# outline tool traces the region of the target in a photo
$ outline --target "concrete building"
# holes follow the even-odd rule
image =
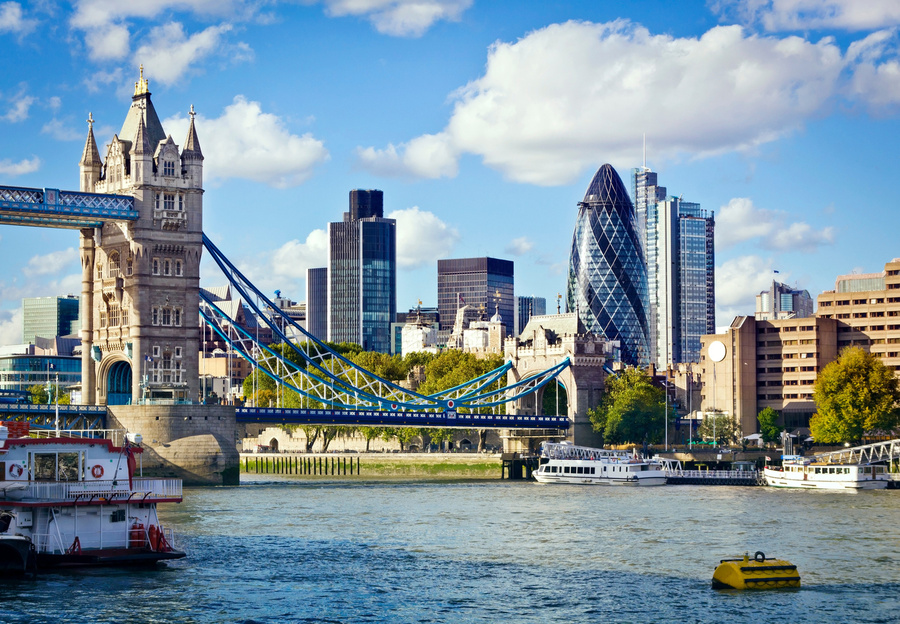
[[[667,197],[665,187],[658,186],[656,174],[644,167],[633,171],[633,191],[639,228],[643,233],[643,245],[647,266],[649,302],[648,319],[650,338],[651,361],[661,368],[673,363],[699,362],[700,336],[715,331],[714,213],[700,209],[700,204],[684,201],[679,197]]]
[[[23,298],[23,343],[33,344],[37,336],[50,339],[61,336],[77,335],[80,331],[79,312],[79,300],[77,296],[70,295],[65,297],[51,297]]]
[[[306,329],[311,335],[320,340],[325,341],[328,337],[328,279],[327,268],[307,268],[306,291]]]
[[[106,222],[101,229],[81,231],[80,246],[82,269],[81,317],[83,401],[89,404],[123,404],[144,401],[190,402],[199,399],[198,355],[200,351],[200,334],[197,321],[200,259],[202,254],[203,160],[192,108],[190,125],[182,148],[164,130],[151,100],[148,81],[141,74],[120,132],[112,137],[102,160],[94,137],[92,117],[80,165],[80,191],[132,195],[139,220],[125,224]],[[156,380],[142,385],[140,367],[149,365]]]
[[[379,190],[352,190],[350,194],[350,210],[344,214],[344,221],[328,224],[329,245],[328,286],[328,340],[334,342],[348,342],[360,344],[364,350],[391,353],[390,325],[394,320],[396,312],[396,220],[383,218],[383,193]]]
[[[900,257],[887,263],[882,273],[838,276],[834,290],[819,294],[817,315],[811,317],[774,320],[757,320],[752,317],[737,317],[725,333],[708,335],[702,337],[701,370],[703,385],[703,410],[719,409],[736,417],[744,435],[757,432],[757,414],[769,406],[781,414],[783,425],[790,429],[808,427],[809,419],[815,411],[813,392],[818,373],[847,347],[859,347],[874,354],[900,378]],[[710,347],[717,358],[710,357]]]
[[[62,394],[73,392],[73,399],[80,398],[81,374],[81,351],[79,339],[63,338],[46,339],[38,337],[37,344],[12,345],[0,347],[0,390],[26,392],[34,385],[58,384]]]
[[[531,317],[536,315],[541,316],[547,314],[546,307],[546,299],[542,297],[530,296],[516,296],[516,312],[514,320],[513,335],[518,335],[527,324]]]
[[[508,327],[513,326],[515,300],[514,291],[514,265],[512,261],[486,257],[474,258],[438,260],[438,285],[437,297],[440,322],[439,344],[447,344],[457,318],[457,312],[463,305],[481,313],[487,315],[496,309]],[[469,327],[467,322],[463,328]]]
[[[770,290],[763,291],[756,296],[756,311],[755,316],[756,320],[777,320],[789,318],[804,318],[812,316],[814,312],[814,307],[812,299],[808,291],[793,288],[787,285],[773,280]]]
[[[607,341],[619,343],[622,362],[629,365],[647,365],[650,360],[649,340],[647,271],[644,253],[637,226],[634,209],[622,181],[611,165],[605,164],[595,173],[579,205],[570,256],[566,301],[566,311],[577,315],[588,332],[604,336]]]

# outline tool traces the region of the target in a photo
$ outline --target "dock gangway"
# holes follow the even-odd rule
[[[812,456],[811,461],[827,463],[857,463],[862,464],[880,462],[892,462],[900,460],[900,438],[892,440],[816,454]]]

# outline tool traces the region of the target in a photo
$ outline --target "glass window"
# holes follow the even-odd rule
[[[175,165],[174,161],[165,160],[163,163],[163,175],[166,176],[170,176],[170,177],[175,175]]]

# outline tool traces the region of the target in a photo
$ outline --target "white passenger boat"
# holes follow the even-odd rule
[[[784,455],[782,467],[765,466],[764,473],[767,484],[774,487],[788,488],[857,490],[862,489],[884,489],[889,482],[885,467],[881,465],[817,463],[801,456]]]
[[[176,549],[172,532],[161,525],[157,512],[157,503],[182,501],[182,485],[179,479],[146,479],[135,475],[137,459],[141,452],[140,436],[130,435],[120,448],[107,439],[68,437],[33,437],[26,423],[4,423],[0,428],[0,530],[0,572],[22,573],[57,567],[148,564],[184,557],[185,553]]]
[[[666,475],[663,465],[653,460],[647,460],[623,451],[615,451],[576,446],[569,443],[559,443],[543,442],[542,447],[542,463],[532,476],[541,483],[590,484],[643,486],[666,484]]]

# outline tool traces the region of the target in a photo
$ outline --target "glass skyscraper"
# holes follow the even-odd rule
[[[66,297],[51,297],[29,298],[23,299],[23,343],[34,343],[36,336],[50,339],[60,336],[78,334],[81,325],[79,319],[79,297],[70,295]]]
[[[666,196],[666,188],[658,186],[656,174],[643,167],[633,170],[633,193],[640,208],[638,217],[643,219],[643,246],[646,253],[649,297],[648,318],[650,334],[650,361],[661,368],[674,363],[699,362],[701,335],[715,333],[714,244],[714,216],[712,211],[701,210],[700,204]]]
[[[647,306],[648,298],[647,274],[642,245],[631,200],[620,178],[611,165],[605,163],[595,174],[579,207],[570,258],[567,288],[567,312],[576,312],[588,331],[603,335],[609,341],[619,341],[621,362],[630,365],[645,365],[649,362]]]
[[[512,333],[514,326],[514,261],[485,257],[471,258],[438,260],[438,308],[440,319],[439,344],[445,344],[453,328],[457,315],[457,310],[463,305],[468,305],[478,310],[484,309],[485,319],[492,317],[496,309],[499,313],[508,333]]]
[[[329,223],[329,265],[327,270],[328,290],[328,340],[335,342],[350,342],[360,344],[364,350],[390,353],[391,347],[390,326],[396,314],[396,220],[383,218],[383,193],[379,190],[355,190],[350,192],[350,211],[344,214],[344,222]]]

